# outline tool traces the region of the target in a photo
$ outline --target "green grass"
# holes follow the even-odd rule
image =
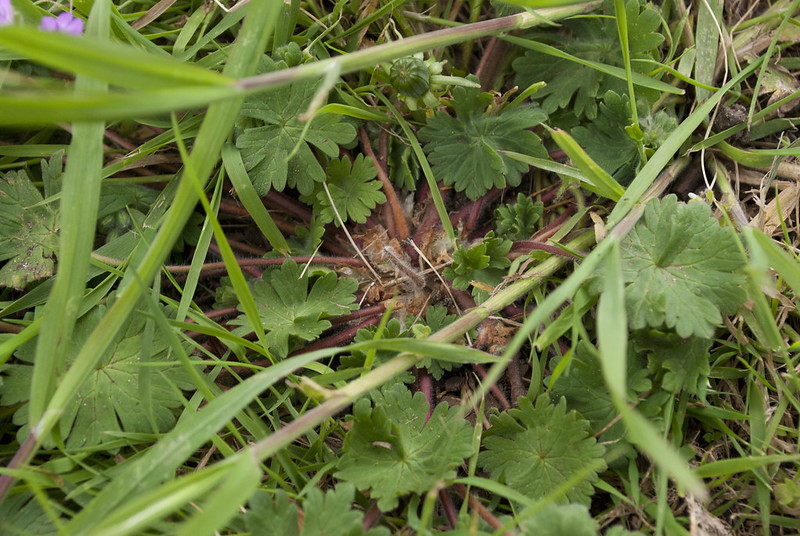
[[[69,7],[15,0],[13,23],[0,28],[0,458],[0,534],[430,534],[561,534],[688,534],[694,525],[744,534],[788,534],[800,530],[798,324],[799,268],[794,113],[799,86],[775,60],[793,66],[797,1],[741,5],[615,2],[339,2],[252,0],[229,10],[178,0],[165,8],[150,1],[75,3],[74,13],[87,21],[81,37],[35,30],[42,15]],[[340,207],[334,221],[312,207],[331,203],[379,188],[387,199],[358,224]],[[378,166],[378,178],[325,174],[334,155]],[[544,206],[535,219],[513,209],[519,193]],[[411,80],[392,80],[390,65],[399,58],[416,66]],[[487,231],[535,225],[529,240],[490,235]],[[308,110],[301,118],[280,116],[282,108]],[[280,134],[294,147],[268,142]]]

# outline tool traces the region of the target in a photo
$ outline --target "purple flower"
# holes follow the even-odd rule
[[[0,0],[0,27],[12,24],[13,23],[14,15],[10,0]]]
[[[84,28],[84,21],[66,12],[62,12],[55,18],[48,16],[44,16],[39,27],[40,30],[50,32],[60,32],[80,36]],[[0,0],[2,2],[7,0]]]

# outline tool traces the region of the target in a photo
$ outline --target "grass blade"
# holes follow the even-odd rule
[[[54,284],[46,305],[39,334],[32,380],[29,413],[30,422],[39,422],[56,388],[56,378],[64,374],[66,356],[87,279],[91,252],[93,248],[102,177],[103,149],[102,145],[104,124],[99,122],[83,123],[74,124],[70,152],[62,182],[60,213],[60,235],[58,256],[60,260]],[[101,0],[94,4],[89,20],[88,32],[96,36],[108,35],[109,2]],[[101,91],[106,89],[106,84],[81,75],[76,82],[77,88]]]
[[[624,194],[625,190],[612,176],[596,163],[574,139],[567,133],[560,129],[555,129],[550,131],[554,140],[565,152],[576,166],[581,170],[588,181],[587,189],[614,201],[618,201],[620,197]]]
[[[626,378],[627,364],[627,346],[628,336],[627,319],[625,307],[625,290],[621,266],[619,242],[615,236],[611,235],[608,239],[611,243],[610,249],[605,261],[603,292],[599,298],[597,314],[597,333],[600,359],[605,382],[613,396],[621,400],[626,400],[627,384]]]
[[[120,87],[135,89],[156,89],[192,85],[225,85],[234,81],[227,76],[163,56],[156,56],[128,46],[113,42],[98,35],[75,36],[56,32],[42,32],[32,28],[10,25],[0,28],[0,46],[7,50],[16,52],[24,57],[57,70],[87,76]]]
[[[222,160],[228,175],[240,200],[247,210],[272,247],[285,255],[289,255],[290,249],[282,234],[275,224],[254,188],[244,166],[240,153],[233,144],[226,144],[222,150]]]

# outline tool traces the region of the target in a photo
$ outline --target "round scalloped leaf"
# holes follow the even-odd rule
[[[604,448],[596,443],[588,422],[575,411],[567,411],[566,401],[563,397],[556,406],[552,405],[547,394],[541,394],[534,403],[524,396],[519,399],[519,407],[492,418],[492,426],[485,434],[483,444],[485,451],[479,456],[479,464],[490,472],[493,479],[502,479],[509,487],[534,499],[542,498],[586,468],[588,462],[597,461],[599,470],[605,469]],[[560,500],[588,504],[593,491],[592,482],[597,480],[597,471],[592,471],[585,479],[572,487]]]
[[[353,427],[346,435],[336,477],[352,483],[360,490],[371,489],[371,496],[383,512],[397,507],[400,497],[412,493],[422,493],[432,488],[438,481],[454,477],[456,467],[474,452],[471,441],[472,429],[460,414],[459,407],[449,407],[446,403],[438,404],[427,423],[426,417],[429,406],[422,393],[411,394],[403,384],[396,384],[372,394],[374,405],[365,398],[355,403]]]
[[[647,205],[642,219],[622,242],[622,268],[626,284],[626,306],[631,327],[635,329],[666,326],[685,339],[693,335],[707,338],[713,336],[715,326],[721,324],[721,313],[731,314],[746,298],[744,287],[745,277],[742,271],[746,261],[739,248],[732,227],[722,227],[712,215],[708,206],[703,202],[680,203],[673,194],[661,200],[653,200]]]

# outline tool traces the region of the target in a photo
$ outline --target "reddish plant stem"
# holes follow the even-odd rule
[[[484,508],[482,504],[467,491],[466,487],[462,484],[454,484],[453,487],[457,493],[461,496],[476,513],[494,529],[500,529],[503,525],[497,518],[493,516],[491,512]],[[512,536],[510,532],[505,532],[503,536]]]
[[[120,147],[125,149],[129,152],[134,152],[137,148],[137,146],[124,137],[116,134],[113,130],[109,129],[104,129],[104,137],[116,144]]]
[[[307,223],[311,220],[312,214],[311,210],[285,195],[274,191],[269,191],[266,196],[262,197],[262,201],[265,203],[292,215],[301,221]]]
[[[35,432],[31,431],[27,436],[7,466],[10,469],[15,469],[26,463],[26,460],[30,459],[36,447],[37,439]],[[0,476],[0,499],[6,496],[14,482],[16,475],[7,473]]]
[[[261,257],[267,253],[267,251],[261,248],[258,248],[245,243],[228,238],[229,245],[233,248],[243,252],[247,253]]]
[[[0,322],[0,333],[17,333],[21,332],[23,328],[17,325],[4,322]]]
[[[382,125],[381,130],[379,137],[378,161],[382,167],[386,170],[388,170],[388,163],[389,141],[389,125]]]
[[[290,259],[294,260],[297,264],[305,264],[312,260],[311,264],[342,266],[349,266],[359,268],[365,268],[365,265],[361,259],[349,257],[305,256],[292,256],[290,257],[237,259],[237,263],[243,267],[263,267],[278,266],[282,265],[285,260]],[[225,265],[222,261],[218,262],[204,263],[201,267],[201,273],[205,274],[206,272],[211,271],[225,270]],[[180,274],[187,273],[191,270],[191,265],[169,265],[164,268],[171,273]],[[218,255],[218,248],[212,244],[209,249],[215,249]]]
[[[497,386],[495,383],[491,387],[491,392],[506,411],[511,409],[511,405],[504,395]],[[473,363],[472,366],[474,370],[478,373],[482,380],[484,380],[486,376],[486,371],[481,365],[477,363]]]
[[[553,202],[553,200],[557,197],[559,188],[558,189],[558,184],[554,184],[541,193],[540,194],[539,200],[546,206]]]
[[[302,353],[337,346],[351,340],[356,334],[358,330],[368,327],[372,325],[377,325],[380,321],[380,314],[356,326],[319,340],[303,348],[289,354],[289,357]],[[238,367],[234,366],[232,369],[243,377],[249,376],[253,372],[251,368]],[[260,367],[270,367],[271,361],[267,359],[263,359],[251,362],[252,365]],[[218,379],[231,374],[227,368],[220,371]],[[245,338],[251,339],[253,337],[249,336]]]
[[[213,320],[214,319],[226,316],[233,314],[238,313],[238,309],[235,307],[227,307],[223,308],[209,311],[204,313],[206,317]],[[191,319],[187,319],[187,322],[194,323]]]
[[[219,339],[214,338],[206,340],[208,341],[202,345],[208,352],[216,356],[221,359],[225,354],[225,352],[229,349],[219,341]]]
[[[386,311],[386,303],[381,303],[376,305],[375,305],[358,310],[346,315],[329,319],[332,326],[336,326],[359,319],[372,316],[381,315]]]
[[[519,354],[516,354],[509,362],[507,373],[509,380],[511,395],[511,403],[517,408],[517,399],[526,395],[527,391],[524,387],[521,371],[521,360]]]
[[[526,314],[531,314],[535,308],[534,306],[528,307],[527,311],[520,307],[513,305],[509,305],[503,309],[503,312],[508,319],[512,320],[516,320],[520,318]]]
[[[250,263],[242,262],[245,259],[237,259],[237,263],[243,271],[255,278],[260,278],[264,270],[260,270]],[[216,242],[212,242],[209,246],[209,251],[221,257],[222,255],[218,245]],[[224,262],[222,262],[222,263],[224,267]]]
[[[573,204],[568,206],[566,210],[561,214],[552,222],[533,235],[532,240],[539,241],[544,241],[555,234],[558,231],[565,221],[575,213],[576,209],[575,205]]]
[[[505,48],[505,43],[496,37],[491,37],[476,69],[475,74],[481,81],[481,91],[489,91],[492,87],[492,83],[497,67],[501,63],[500,58]]]
[[[475,307],[475,303],[473,297],[467,292],[463,290],[452,288],[452,285],[450,281],[446,281],[451,288],[451,292],[458,306],[462,310],[459,312],[463,313],[466,311]]]
[[[389,178],[383,163],[376,157],[374,153],[366,131],[363,127],[359,127],[359,133],[363,148],[367,156],[371,158],[376,168],[378,177],[382,184],[384,193],[386,197],[389,210],[387,213],[387,228],[390,238],[396,238],[401,241],[406,240],[409,236],[409,232],[398,196]],[[393,230],[389,225],[389,219],[391,219],[393,224]]]
[[[366,513],[363,520],[362,524],[364,532],[368,532],[371,527],[379,520],[382,514],[381,510],[377,507],[377,502],[373,502],[372,506],[370,508]]]
[[[439,499],[441,503],[450,528],[451,529],[455,529],[457,525],[457,513],[451,497],[447,489],[441,489],[439,492]]]
[[[219,210],[224,213],[236,216],[245,218],[249,218],[250,216],[249,212],[245,208],[234,201],[224,198],[220,199]]]
[[[468,233],[472,231],[477,224],[478,219],[483,212],[483,208],[486,204],[486,200],[482,197],[481,199],[471,205],[470,209],[467,214],[466,220],[464,226],[466,232]]]
[[[450,215],[450,219],[451,223],[454,227],[458,226],[459,222],[466,222],[469,218],[470,214],[476,209],[476,205],[479,208],[481,204],[481,200],[477,200],[475,201],[471,201],[462,206],[460,209]],[[469,229],[464,229],[464,234],[468,234]]]
[[[429,199],[429,202],[422,220],[418,226],[412,240],[418,247],[423,245],[425,234],[437,228],[440,224],[439,215],[432,200],[430,200],[431,194],[427,182],[423,182],[418,195],[417,203],[422,203]],[[407,245],[406,252],[412,261],[416,263],[420,254],[412,247]],[[451,191],[450,189],[443,190],[439,187],[439,192],[445,204],[449,198]]]
[[[426,425],[432,414],[432,409],[434,405],[432,379],[426,368],[416,368],[416,373],[418,388],[419,392],[423,393],[428,406],[425,421]]]
[[[479,218],[485,209],[490,206],[492,202],[502,195],[505,190],[494,187],[478,200],[469,203],[461,209],[451,216],[451,222],[455,227],[461,219],[464,221],[464,232],[468,234],[472,232],[476,225]]]
[[[312,343],[297,351],[289,355],[292,356],[298,354],[336,346],[343,344],[351,340],[356,335],[359,330],[379,323],[381,318],[379,314],[362,322],[356,326],[341,331]]]
[[[252,277],[257,279],[262,277],[263,275],[263,270],[262,270],[258,268],[249,266],[242,267],[242,271],[248,274]]]
[[[509,258],[515,258],[519,256],[524,255],[534,250],[540,250],[555,255],[580,260],[580,258],[556,246],[531,240],[523,241],[514,242],[509,253]]]

